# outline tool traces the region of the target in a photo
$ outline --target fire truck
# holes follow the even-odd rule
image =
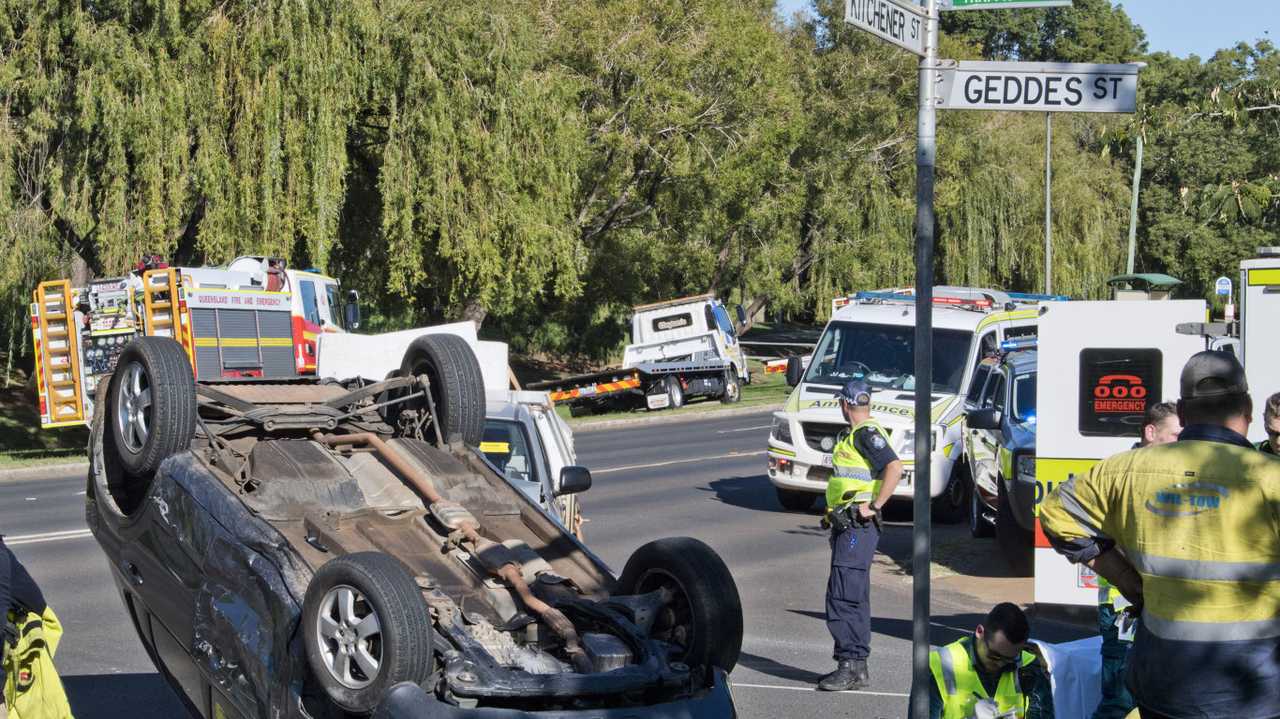
[[[239,257],[225,267],[171,267],[153,255],[143,260],[126,276],[90,281],[86,287],[75,287],[66,279],[42,282],[35,288],[30,312],[41,423],[43,428],[85,425],[92,419],[94,390],[100,380],[110,376],[124,347],[136,336],[166,336],[178,341],[185,351],[198,380],[262,378],[288,379],[316,374],[321,336],[345,333],[359,326],[358,294],[353,290],[343,294],[338,281],[315,270],[290,269],[283,259],[260,256]]]

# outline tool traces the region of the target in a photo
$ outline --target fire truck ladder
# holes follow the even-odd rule
[[[177,270],[174,268],[147,270],[143,275],[143,327],[145,335],[170,337],[180,343],[194,366],[193,347]]]
[[[34,323],[39,334],[37,341],[44,345],[38,354],[40,362],[39,372],[47,406],[42,408],[46,426],[84,423],[85,417],[78,347],[70,285],[68,280],[41,282],[34,293],[36,315]]]

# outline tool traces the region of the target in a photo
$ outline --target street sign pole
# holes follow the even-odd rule
[[[930,506],[932,434],[931,419],[932,379],[932,309],[934,274],[933,270],[935,231],[934,196],[934,175],[936,160],[936,90],[938,33],[939,29],[937,0],[924,0],[925,17],[924,37],[925,53],[919,65],[919,90],[917,159],[916,260],[915,387],[915,471],[913,493],[913,546],[912,679],[910,705],[911,719],[929,719],[929,684],[931,677],[929,666],[930,564],[931,527]]]
[[[1137,140],[1135,165],[1133,177],[1128,239],[1127,274],[1133,274],[1135,266],[1136,242],[1136,228],[1140,185],[1142,170],[1144,144],[1143,131],[1141,126],[1138,131]]]
[[[1045,295],[1052,294],[1052,232],[1051,209],[1051,157],[1052,135],[1052,113],[1046,112],[1045,185],[1045,272],[1044,291]]]

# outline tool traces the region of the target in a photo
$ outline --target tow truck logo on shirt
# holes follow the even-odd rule
[[[1156,492],[1154,499],[1148,499],[1145,504],[1147,511],[1160,516],[1169,517],[1178,517],[1193,516],[1217,510],[1229,494],[1228,489],[1220,485],[1207,482],[1196,481],[1174,484]]]

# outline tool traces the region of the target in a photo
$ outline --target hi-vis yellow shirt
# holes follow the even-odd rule
[[[1225,427],[1188,426],[1178,442],[1129,451],[1100,462],[1087,473],[1059,485],[1040,506],[1042,528],[1054,547],[1074,561],[1088,560],[1110,539],[1142,576],[1144,608],[1130,663],[1135,698],[1146,707],[1172,717],[1206,716],[1245,719],[1280,716],[1280,458],[1262,454]]]
[[[46,607],[42,615],[27,612],[22,618],[9,614],[18,630],[19,638],[16,648],[5,645],[3,667],[6,677],[4,697],[9,719],[72,719],[72,713],[59,677],[54,667],[53,658],[63,633],[59,621],[51,608]]]

